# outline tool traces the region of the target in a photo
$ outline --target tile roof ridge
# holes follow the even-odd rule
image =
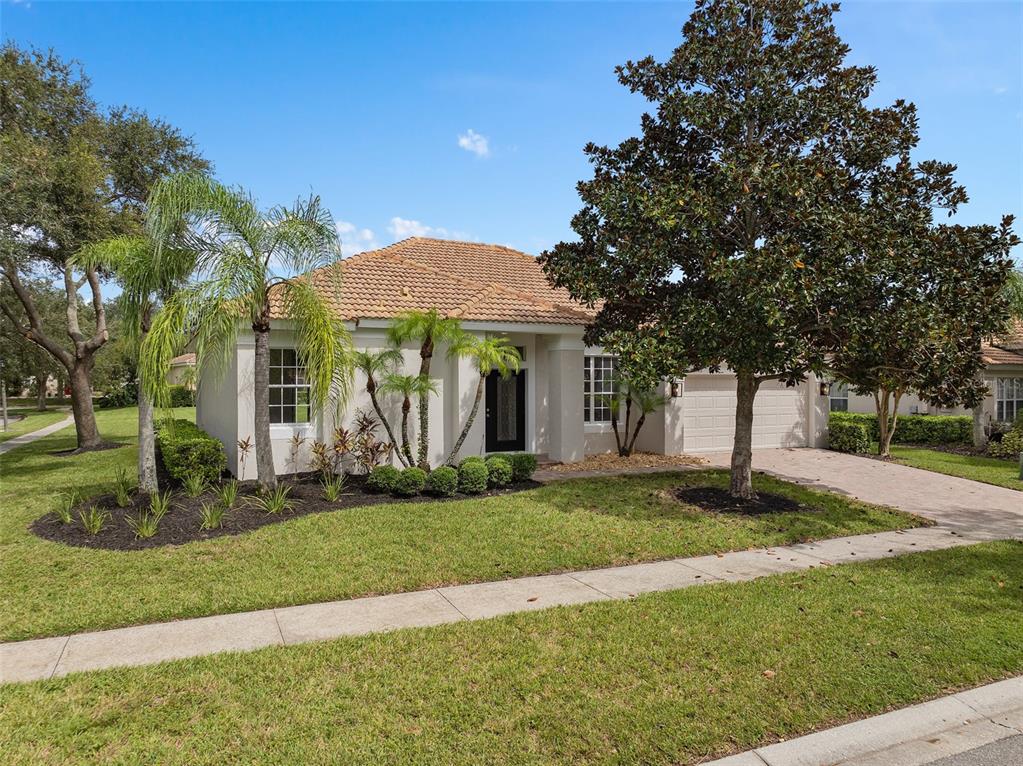
[[[449,313],[448,316],[456,318],[463,316],[472,308],[482,302],[483,300],[496,292],[495,285],[491,284],[485,286],[471,297]]]
[[[542,299],[527,292],[498,283],[489,283],[496,291],[506,293],[518,298],[552,310],[558,310],[565,311],[572,314],[589,319],[590,315],[584,311],[568,305]]]

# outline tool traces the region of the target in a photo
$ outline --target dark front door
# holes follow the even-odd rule
[[[526,400],[526,372],[521,370],[507,377],[502,377],[498,372],[491,372],[486,379],[485,399],[486,409],[486,452],[515,451],[523,451],[525,446]]]

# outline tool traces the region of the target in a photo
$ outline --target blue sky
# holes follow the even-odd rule
[[[130,104],[164,118],[193,135],[223,181],[248,187],[267,205],[316,191],[339,219],[347,251],[386,244],[409,234],[421,233],[506,244],[534,253],[572,236],[569,221],[579,206],[574,183],[590,174],[581,149],[586,142],[615,143],[635,133],[644,103],[616,83],[613,66],[650,53],[662,59],[676,46],[691,3],[473,3],[415,4],[71,3],[2,0],[0,22],[3,38],[54,49],[81,62],[94,82],[93,95],[104,105]],[[962,223],[997,222],[1003,213],[1023,214],[1023,3],[971,2],[846,2],[836,21],[854,62],[878,67],[877,104],[902,97],[918,104],[922,139],[917,155],[955,162],[972,199],[956,219]]]

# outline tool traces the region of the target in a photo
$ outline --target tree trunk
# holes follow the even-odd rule
[[[140,380],[138,400],[138,476],[139,490],[151,494],[159,493],[159,488],[156,467],[154,421],[154,404],[145,393]]]
[[[73,367],[69,372],[69,377],[71,392],[71,404],[75,424],[78,450],[84,450],[94,449],[102,445],[102,441],[96,423],[93,404],[88,360],[76,359]]]
[[[486,376],[481,375],[477,388],[473,405],[465,425],[445,462],[447,464],[451,464],[468,435],[477,414],[484,393]]]
[[[402,448],[405,454],[409,466],[415,465],[415,461],[413,457],[408,436],[408,418],[411,407],[411,402],[407,397],[403,400],[402,411],[402,423],[401,427],[402,435]]]
[[[269,349],[270,337],[269,324],[261,326],[253,326],[255,337],[254,380],[254,436],[258,482],[263,490],[272,490],[276,485],[276,475],[270,433],[269,410]]]
[[[36,375],[36,397],[37,395],[36,408],[37,411],[43,411],[47,410],[46,395],[48,376],[45,371],[39,371]]]
[[[401,464],[405,467],[409,466],[404,457],[401,450],[398,447],[398,443],[391,426],[383,412],[376,395],[376,383],[373,377],[369,376],[367,380],[367,392],[371,399],[372,404],[380,422],[382,423]]]
[[[617,417],[617,412],[613,407],[611,410],[611,423],[616,442],[616,448],[619,456],[624,456],[623,451],[623,443],[619,431]]]
[[[419,397],[418,467],[425,471],[429,472],[430,468],[428,454],[429,437],[428,433],[429,419],[429,398],[430,394],[428,390],[424,390]],[[431,366],[431,362],[434,348],[432,338],[428,337],[421,346],[421,361],[420,376],[428,381]]]
[[[882,388],[879,395],[875,394],[877,409],[878,429],[879,435],[878,454],[882,457],[890,457],[890,446],[897,426],[898,412],[898,406],[903,392],[897,390],[893,392]]]
[[[619,452],[620,456],[627,457],[631,454],[630,441],[631,409],[632,403],[631,395],[627,395],[625,400],[626,406],[626,412],[624,434],[624,446],[619,445]],[[617,405],[616,401],[613,405]]]
[[[628,448],[628,454],[631,455],[634,450],[637,437],[645,421],[647,412],[642,412],[636,423]]]
[[[734,439],[731,462],[730,495],[741,499],[753,499],[757,496],[752,486],[752,441],[753,409],[755,397],[760,382],[751,372],[737,372],[737,397]]]
[[[988,441],[988,436],[985,428],[986,424],[984,418],[984,407],[985,399],[982,399],[971,411],[973,423],[972,424],[972,431],[973,445],[978,448],[986,448]],[[983,373],[979,373],[977,377],[979,382],[983,383]]]

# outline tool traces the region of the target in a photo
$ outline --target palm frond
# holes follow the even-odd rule
[[[290,208],[280,206],[269,210],[266,220],[266,249],[287,271],[303,273],[328,265],[341,258],[341,247],[335,221],[327,209],[322,206],[319,197],[312,196],[305,200],[299,200]]]

